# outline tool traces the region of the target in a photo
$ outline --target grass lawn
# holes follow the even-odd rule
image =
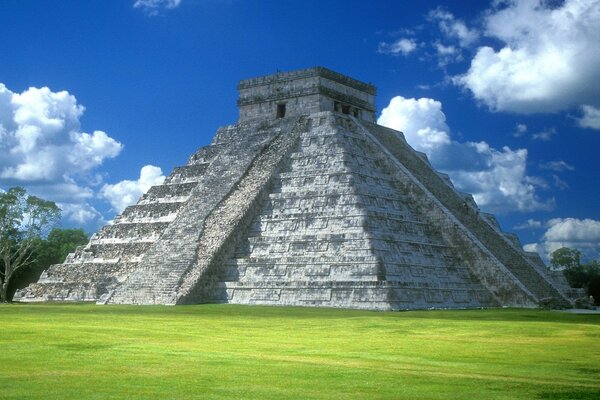
[[[38,304],[34,305],[0,305],[0,399],[413,399],[600,399],[600,315],[580,315],[538,310],[495,310],[383,312],[225,305],[176,306],[100,306],[84,304]]]

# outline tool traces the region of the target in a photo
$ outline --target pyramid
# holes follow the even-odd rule
[[[16,294],[19,301],[93,301],[103,304],[167,304],[224,303],[315,306],[382,310],[489,307],[535,307],[546,301],[569,305],[574,294],[562,276],[547,269],[537,254],[524,252],[515,235],[503,233],[493,215],[480,212],[472,197],[456,190],[447,175],[435,171],[424,154],[411,149],[400,132],[375,124],[375,87],[322,67],[318,67],[240,81],[238,88],[239,123],[219,129],[210,145],[198,149],[184,166],[175,168],[162,184],[153,187],[134,205],[129,207],[60,264],[50,267],[38,281]]]

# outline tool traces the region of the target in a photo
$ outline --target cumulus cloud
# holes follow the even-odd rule
[[[173,9],[179,6],[182,0],[135,0],[133,7],[141,9],[149,15],[154,16],[159,14],[161,9]]]
[[[378,52],[383,54],[400,55],[400,54],[405,56],[409,54],[417,49],[417,44],[414,39],[401,38],[396,41],[391,43],[381,42],[378,47]]]
[[[427,98],[416,99],[397,96],[392,99],[389,105],[382,110],[378,123],[403,132],[408,143],[416,149],[427,154],[433,166],[449,175],[455,185],[459,190],[473,194],[478,205],[490,212],[528,211],[553,208],[552,200],[541,200],[535,190],[546,185],[538,178],[527,175],[526,168],[528,154],[526,149],[513,150],[507,147],[497,150],[485,142],[459,142],[451,139],[441,102]]]
[[[428,152],[441,145],[450,143],[450,139],[448,134],[449,128],[446,123],[446,119],[445,115],[442,111],[442,106],[441,102],[428,98],[422,98],[418,99],[396,96],[390,101],[389,105],[382,110],[381,115],[378,120],[379,125],[380,124],[403,132],[407,141],[415,148],[420,151]]]
[[[485,35],[501,42],[500,50],[487,46],[480,47],[471,62],[470,68],[465,74],[454,78],[454,82],[470,90],[475,98],[494,110],[520,113],[553,112],[576,106],[598,107],[600,103],[600,41],[600,0],[568,0],[556,7],[550,7],[548,2],[540,0],[497,1],[485,20]],[[584,113],[595,110],[587,108]]]
[[[561,247],[574,247],[583,248],[600,246],[600,221],[590,219],[562,218],[551,219],[548,223],[548,229],[544,235],[545,242],[552,243],[552,248],[555,249]]]
[[[128,180],[124,180],[115,184],[105,184],[100,191],[100,196],[109,201],[116,212],[121,212],[128,206],[136,203],[140,196],[146,192],[151,187],[155,185],[161,185],[165,178],[162,172],[161,168],[151,165],[146,165],[141,169],[139,178],[134,181]]]
[[[101,215],[86,202],[93,197],[93,190],[86,185],[78,182],[76,178],[83,178],[107,159],[116,157],[122,149],[123,145],[102,131],[81,132],[80,119],[84,112],[84,107],[78,104],[76,98],[66,91],[53,92],[47,87],[38,88],[32,87],[21,93],[15,93],[0,83],[0,184],[5,187],[19,185],[26,187],[33,194],[57,202],[62,209],[65,218],[81,223],[85,218],[96,219]]]
[[[600,130],[600,109],[592,106],[587,105],[583,105],[581,108],[582,116],[576,120],[580,127]]]
[[[547,229],[543,235],[540,243],[532,243],[523,247],[527,250],[539,252],[542,256],[548,258],[552,252],[562,247],[566,247],[575,248],[579,250],[586,256],[591,259],[596,259],[600,257],[600,221],[589,219],[565,218],[556,218],[548,221],[545,225]]]
[[[80,132],[79,119],[85,109],[77,103],[76,98],[65,91],[53,92],[48,88],[30,88],[20,94],[12,92],[0,83],[0,97],[6,101],[0,101],[0,126],[2,126],[2,147],[3,153],[0,159],[0,178],[24,181],[52,181],[77,172],[85,172],[101,164],[105,159],[114,157],[120,153],[122,145],[102,131],[96,131],[91,134]]]

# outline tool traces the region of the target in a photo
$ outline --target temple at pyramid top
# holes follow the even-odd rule
[[[375,103],[376,87],[322,67],[304,69],[239,81],[238,88],[239,93],[238,104],[240,115],[240,122],[258,119],[280,118],[292,116],[303,115],[324,111],[334,111],[349,115],[370,122],[375,122]]]

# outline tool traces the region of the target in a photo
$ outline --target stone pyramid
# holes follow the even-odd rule
[[[232,303],[316,306],[387,310],[426,308],[458,308],[502,306],[533,307],[550,300],[568,306],[572,295],[563,277],[548,270],[537,254],[523,252],[516,236],[503,233],[492,215],[480,212],[471,196],[456,191],[447,176],[434,170],[424,154],[412,150],[401,133],[375,124],[375,87],[320,67],[240,81],[239,86],[239,123],[219,129],[211,144],[198,150],[183,167],[176,168],[162,185],[152,187],[140,200],[91,237],[90,243],[69,256],[64,263],[50,267],[37,282],[17,294],[19,301],[95,301],[99,303],[152,304]]]

